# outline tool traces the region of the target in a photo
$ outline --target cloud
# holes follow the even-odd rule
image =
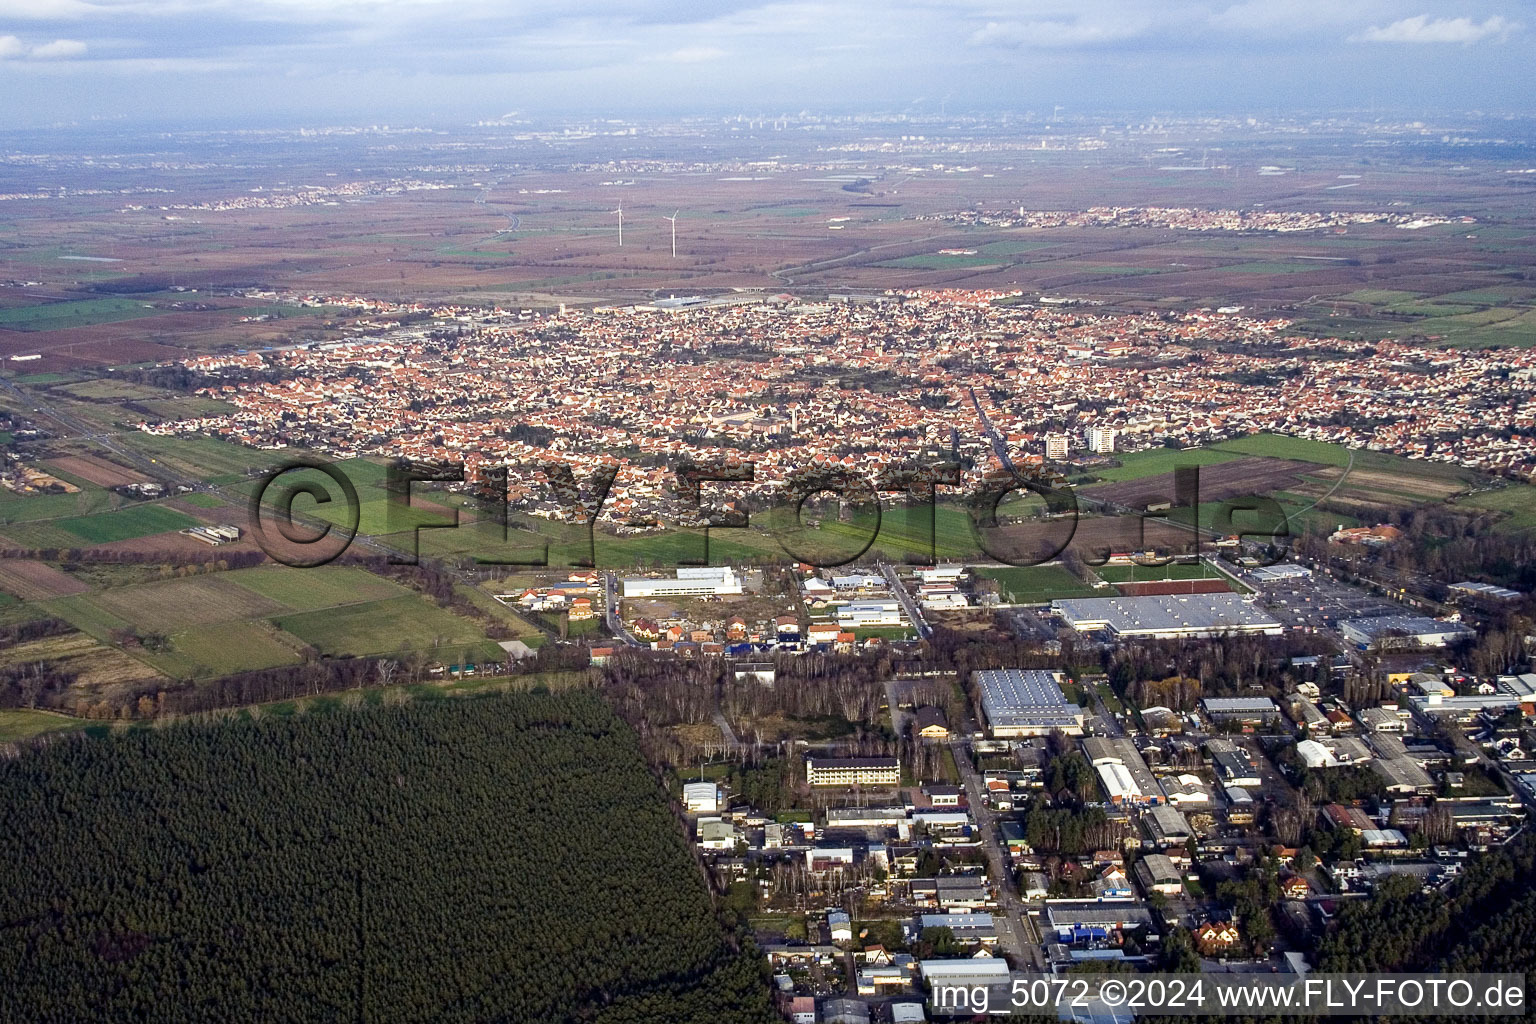
[[[47,60],[61,60],[77,58],[84,55],[88,49],[85,43],[77,40],[63,39],[58,39],[48,43],[39,45],[32,48],[28,55],[34,59]]]
[[[49,43],[29,46],[15,35],[0,36],[0,60],[9,60],[27,58],[38,60],[51,60],[70,59],[83,55],[87,49],[86,44],[77,40],[59,39]]]
[[[972,45],[1011,48],[1063,48],[1089,46],[1132,38],[1142,34],[1150,27],[1146,19],[1132,18],[1093,22],[1081,20],[1067,21],[1062,20],[990,22],[970,35]]]
[[[715,61],[727,55],[726,51],[718,47],[708,46],[691,46],[682,48],[661,55],[655,59],[662,62],[680,64],[697,64]]]
[[[1428,44],[1471,44],[1493,37],[1506,38],[1522,26],[1501,16],[1494,15],[1479,23],[1467,17],[1431,19],[1426,13],[1394,22],[1384,27],[1372,27],[1356,38],[1365,42]]]

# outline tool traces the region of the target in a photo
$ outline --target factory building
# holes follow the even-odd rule
[[[978,671],[975,678],[987,724],[995,738],[1043,735],[1057,728],[1070,735],[1082,735],[1084,709],[1067,701],[1061,687],[1064,677],[1063,673],[1037,669],[995,669]]]
[[[1236,593],[1212,593],[1102,598],[1060,599],[1052,602],[1052,609],[1071,627],[1081,632],[1107,631],[1120,638],[1138,637],[1152,639],[1195,638],[1237,633],[1261,633],[1267,635],[1282,635],[1284,626]]]

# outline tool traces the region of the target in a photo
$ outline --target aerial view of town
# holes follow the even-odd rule
[[[467,8],[453,36],[419,5],[128,6],[85,0],[0,10],[0,75],[17,102],[0,130],[0,1021],[499,1021],[538,1024],[886,1024],[1008,1016],[1112,1024],[1202,1016],[1519,1017],[1536,949],[1536,263],[1536,128],[1520,7],[1176,3],[1154,17],[1116,5],[915,3],[899,25],[818,4],[514,13]],[[1472,1002],[1227,1003],[1169,998],[1207,980],[1228,998],[1382,977],[1465,982]],[[1083,978],[1088,998],[1040,997]]]

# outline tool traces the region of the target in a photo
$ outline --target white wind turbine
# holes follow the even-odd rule
[[[664,218],[669,220],[671,224],[671,238],[672,258],[676,258],[677,254],[676,239],[676,220],[681,210],[677,210],[670,217]]]
[[[623,240],[623,224],[622,201],[620,199],[617,209],[613,212],[617,214],[618,220],[618,245],[622,248]]]

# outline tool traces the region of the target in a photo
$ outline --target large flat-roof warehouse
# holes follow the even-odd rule
[[[1422,647],[1443,646],[1475,635],[1473,630],[1459,622],[1445,621],[1422,616],[1404,615],[1388,615],[1342,621],[1338,627],[1345,638],[1362,648]]]
[[[993,669],[978,671],[975,676],[985,717],[994,737],[1013,737],[1045,734],[1057,728],[1071,735],[1081,735],[1084,713],[1080,706],[1068,702],[1061,688],[1063,673],[1039,669]]]
[[[1238,594],[1153,595],[1132,597],[1060,599],[1052,602],[1052,609],[1075,629],[1085,632],[1107,630],[1118,636],[1156,638],[1201,637],[1232,633],[1259,633],[1276,636],[1283,633],[1283,625]]]

